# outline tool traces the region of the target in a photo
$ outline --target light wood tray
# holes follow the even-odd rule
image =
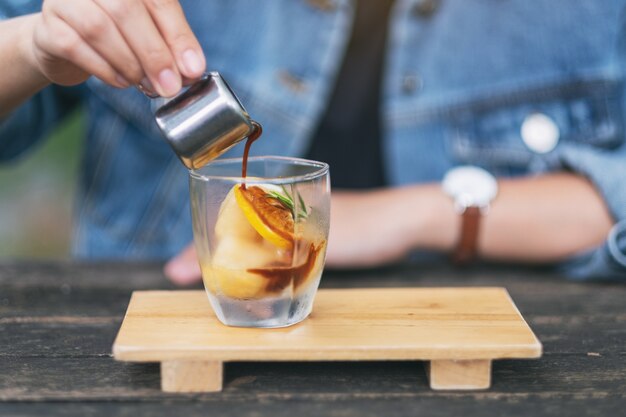
[[[217,320],[203,291],[141,291],[133,292],[127,312],[113,347],[113,353],[116,360],[139,362],[160,362],[162,389],[168,392],[208,392],[222,390],[223,363],[230,361],[334,361],[427,360],[427,372],[432,389],[487,389],[491,384],[491,360],[506,358],[536,358],[541,356],[542,347],[504,288],[372,288],[355,289],[319,290],[312,315],[302,323],[282,329],[257,329],[226,327]]]

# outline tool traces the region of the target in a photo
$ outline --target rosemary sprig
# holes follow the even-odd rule
[[[309,214],[305,203],[300,193],[297,190],[295,193],[297,196],[299,204],[298,213],[295,212],[295,201],[293,195],[293,186],[291,194],[284,186],[281,186],[283,193],[276,191],[272,190],[267,192],[267,197],[273,198],[277,200],[291,211],[293,216],[296,221],[300,219],[306,219]]]

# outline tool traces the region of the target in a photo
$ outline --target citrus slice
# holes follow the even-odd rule
[[[249,186],[243,189],[241,185],[236,185],[234,191],[235,198],[244,215],[252,227],[265,239],[274,245],[280,248],[287,249],[293,247],[294,237],[294,220],[290,209],[284,206],[281,202],[276,199],[268,197],[267,191],[258,186]]]

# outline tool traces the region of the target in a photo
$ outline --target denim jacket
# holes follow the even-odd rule
[[[602,246],[564,262],[562,268],[573,278],[625,278],[626,272],[626,166],[624,82],[624,0],[440,0],[397,0],[392,11],[386,56],[382,98],[383,154],[387,177],[393,185],[439,181],[452,166],[470,164],[484,167],[497,176],[537,175],[545,172],[569,170],[590,178],[603,197],[616,223]],[[74,254],[81,258],[127,258],[164,259],[176,253],[192,240],[187,180],[187,172],[157,132],[146,98],[133,89],[115,90],[92,77],[84,86],[72,89],[48,87],[0,123],[0,159],[15,158],[40,139],[78,101],[87,108],[88,126],[75,220]],[[327,104],[350,34],[355,5],[349,0],[238,0],[182,1],[186,14],[206,53],[209,69],[222,72],[249,111],[264,126],[265,136],[252,147],[253,154],[302,155]],[[539,112],[548,117],[558,129],[558,144],[549,152],[537,152],[522,139],[521,128],[528,116]],[[0,19],[40,10],[41,0],[4,0],[0,4]],[[241,154],[241,147],[229,151],[229,156]],[[432,13],[427,3],[439,5]]]

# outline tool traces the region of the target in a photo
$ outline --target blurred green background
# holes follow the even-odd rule
[[[70,254],[70,246],[72,230],[71,218],[78,175],[84,128],[84,118],[82,112],[76,112],[57,128],[54,133],[17,160],[8,163],[0,164],[0,258],[68,258]]]

